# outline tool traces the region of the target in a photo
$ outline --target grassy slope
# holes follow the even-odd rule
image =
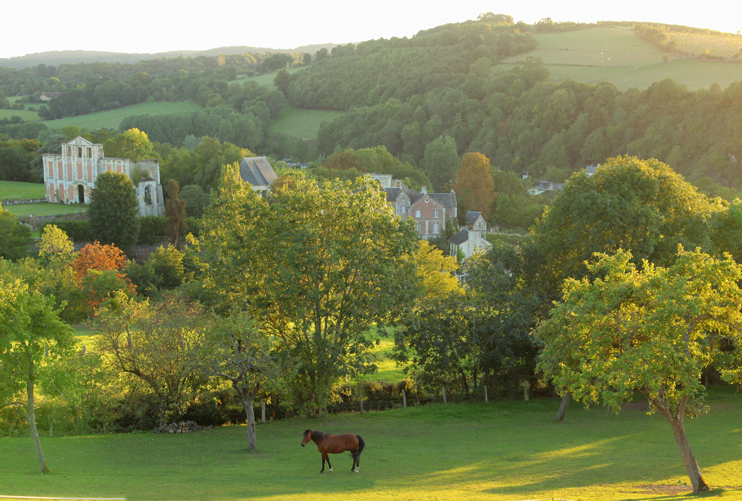
[[[175,113],[193,111],[201,109],[199,105],[188,102],[147,102],[139,104],[91,114],[48,121],[43,123],[50,128],[58,129],[68,125],[75,125],[81,128],[92,130],[97,130],[102,128],[117,129],[122,120],[130,115],[150,114],[154,115]]]
[[[41,216],[68,214],[76,213],[88,207],[85,205],[68,205],[60,203],[43,203],[39,204],[9,205],[2,207],[18,217],[25,217],[30,215]]]
[[[584,410],[573,404],[564,422],[554,422],[558,399],[466,405],[438,405],[381,412],[335,415],[309,419],[295,418],[258,426],[258,454],[246,452],[245,428],[233,426],[187,435],[122,434],[101,436],[41,438],[52,475],[40,477],[30,438],[7,438],[0,441],[0,493],[7,495],[125,497],[130,500],[231,500],[240,499],[285,500],[512,500],[556,498],[590,500],[676,499],[669,494],[687,494],[688,480],[670,428],[660,417],[633,410],[614,415],[602,409]],[[742,441],[737,417],[742,409],[742,398],[731,391],[715,391],[710,415],[686,423],[691,442],[707,482],[725,488],[729,497],[742,496],[742,463],[738,454]],[[367,445],[362,457],[360,475],[350,474],[350,455],[332,456],[335,473],[319,476],[320,456],[312,444],[303,450],[299,445],[304,427],[332,433],[353,432],[363,436]]]
[[[529,56],[542,58],[551,73],[552,80],[559,82],[568,79],[593,83],[604,81],[614,83],[621,91],[633,87],[642,89],[665,78],[671,78],[693,90],[707,88],[713,83],[718,83],[724,88],[733,82],[742,79],[742,64],[694,61],[670,58],[670,63],[663,63],[663,56],[668,55],[652,44],[639,38],[632,30],[625,28],[596,28],[558,34],[534,34],[539,44],[536,50],[505,60],[505,64],[499,66],[500,71],[508,70],[515,64]]]
[[[271,132],[286,134],[301,138],[316,138],[320,123],[324,121],[330,121],[344,112],[333,110],[319,110],[288,108],[284,108],[279,114],[276,120],[271,124],[269,128]]]
[[[0,200],[6,198],[19,197],[22,199],[26,199],[41,198],[45,197],[45,189],[43,184],[39,183],[13,182],[14,181],[0,181]]]

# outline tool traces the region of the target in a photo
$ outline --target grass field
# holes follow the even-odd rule
[[[320,123],[324,121],[329,121],[342,114],[342,111],[330,110],[298,109],[296,108],[284,108],[279,114],[276,120],[271,124],[269,128],[271,132],[286,134],[301,138],[316,138]]]
[[[25,217],[32,214],[36,216],[43,216],[68,214],[72,214],[76,211],[80,211],[87,208],[87,205],[68,205],[61,203],[41,203],[39,204],[9,205],[2,207],[18,217]]]
[[[199,105],[188,102],[147,102],[139,104],[91,114],[48,121],[43,122],[50,128],[59,129],[68,125],[74,125],[83,129],[96,130],[103,128],[116,129],[124,118],[134,115],[147,114],[155,115],[194,111],[201,109]]]
[[[717,83],[724,88],[734,81],[742,80],[742,63],[704,62],[669,57],[669,64],[663,61],[668,54],[634,34],[633,30],[626,28],[595,28],[565,33],[534,35],[539,44],[536,50],[507,59],[497,67],[497,71],[507,71],[515,64],[529,56],[540,57],[551,72],[552,81],[560,82],[568,79],[593,83],[605,81],[615,84],[620,91],[630,88],[648,88],[652,83],[668,78],[685,85],[691,90],[706,89],[713,83]]]
[[[0,109],[0,119],[11,118],[14,116],[18,116],[24,121],[36,121],[40,119],[37,111],[22,110],[4,109]],[[37,110],[39,105],[33,105]]]
[[[0,439],[0,494],[17,496],[124,497],[130,500],[390,500],[577,500],[588,501],[684,499],[691,489],[669,426],[661,417],[630,409],[615,416],[600,408],[585,410],[572,404],[563,423],[554,420],[558,399],[496,402],[488,404],[435,405],[381,412],[332,415],[319,418],[293,418],[257,426],[258,453],[247,453],[244,426],[231,426],[184,435],[157,435],[149,433],[41,438],[51,475],[35,475],[38,466],[30,437]],[[742,398],[728,389],[716,389],[709,400],[711,414],[686,423],[690,439],[705,479],[716,489],[710,494],[733,499],[742,499],[742,431],[739,420]],[[306,427],[330,433],[356,432],[366,441],[359,475],[350,474],[350,454],[331,456],[335,473],[318,474],[322,460],[313,444],[300,448],[301,434]]]
[[[11,181],[0,181],[0,201],[7,198],[18,197],[22,199],[28,199],[41,198],[45,197],[45,189],[44,184],[38,183],[15,182]]]

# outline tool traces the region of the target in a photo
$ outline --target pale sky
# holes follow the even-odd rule
[[[548,16],[557,21],[590,22],[601,20],[657,22],[705,28],[734,33],[742,30],[742,0],[708,0],[692,3],[685,0],[624,0],[616,2],[599,1],[509,0],[493,1],[473,0],[321,0],[314,2],[303,0],[211,0],[202,2],[162,0],[122,0],[107,2],[84,0],[41,1],[31,4],[18,1],[5,2],[0,20],[0,59],[55,50],[89,50],[136,53],[152,53],[176,50],[200,50],[239,45],[284,49],[313,44],[358,42],[372,39],[411,36],[421,30],[444,24],[475,19],[482,12],[503,13],[530,24]]]

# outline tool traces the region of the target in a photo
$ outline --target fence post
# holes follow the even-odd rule
[[[524,385],[524,400],[527,401],[529,400],[529,387],[530,385],[528,380],[525,380]]]
[[[266,410],[265,401],[263,401],[262,400],[261,405],[262,423],[265,424],[266,422]]]
[[[402,391],[403,403],[403,409],[406,409],[406,396],[404,388]]]
[[[447,404],[446,395],[445,391],[445,387],[442,387],[442,393],[444,404],[448,405]]]
[[[364,411],[363,406],[363,399],[362,386],[359,385],[359,390],[360,410],[360,411],[362,415]]]
[[[488,403],[488,398],[487,387],[485,384],[484,389],[485,404],[486,403]]]

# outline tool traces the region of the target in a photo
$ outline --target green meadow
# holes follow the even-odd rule
[[[275,133],[280,133],[302,138],[312,139],[317,137],[320,124],[324,121],[330,121],[343,113],[342,111],[332,110],[300,109],[296,108],[285,108],[280,111],[276,120],[270,125],[269,130]]]
[[[497,66],[496,71],[506,71],[529,56],[541,58],[551,73],[551,79],[557,83],[568,79],[595,84],[602,80],[615,84],[619,90],[648,88],[652,83],[668,78],[687,86],[689,90],[707,89],[714,82],[724,88],[734,81],[742,80],[742,64],[681,59],[667,53],[637,36],[631,29],[602,27],[564,33],[544,34],[533,34],[539,43],[537,49],[505,60],[502,64]]]
[[[68,205],[61,203],[40,203],[38,204],[8,205],[3,207],[17,217],[26,217],[30,215],[39,216],[59,215],[70,214],[81,211],[87,208],[87,205],[72,204]]]
[[[32,183],[8,181],[0,181],[0,202],[4,199],[13,198],[28,199],[41,198],[45,197],[45,189],[44,184],[38,183]]]
[[[140,104],[84,115],[53,120],[43,122],[48,128],[58,129],[70,125],[75,125],[82,129],[97,130],[104,128],[113,129],[118,129],[119,125],[124,118],[134,115],[148,114],[152,115],[167,114],[195,111],[201,109],[200,105],[189,102],[159,102],[149,101]]]
[[[38,465],[30,438],[0,438],[0,494],[8,496],[40,496],[73,499],[81,497],[124,497],[130,500],[364,500],[563,500],[602,501],[687,499],[691,488],[669,425],[659,416],[628,409],[616,415],[601,408],[584,409],[572,403],[564,422],[554,421],[559,399],[448,405],[437,404],[381,412],[351,413],[309,418],[293,418],[258,425],[256,454],[247,452],[245,426],[229,426],[184,435],[141,433],[41,438],[51,475],[36,475]],[[687,422],[687,430],[702,472],[713,489],[709,496],[742,499],[742,423],[742,397],[729,388],[713,388],[709,400],[711,414]],[[300,448],[301,435],[305,427],[335,434],[350,432],[361,435],[366,443],[358,475],[350,473],[351,455],[330,455],[334,471],[320,476],[321,457],[312,443]]]

